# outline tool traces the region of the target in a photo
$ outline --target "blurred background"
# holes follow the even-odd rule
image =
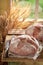
[[[35,12],[36,0],[0,0],[0,15],[4,13],[4,12],[8,12],[6,13],[9,14],[12,7],[15,6],[17,5],[15,4],[22,4],[20,5],[24,6],[28,4],[31,4],[31,13],[29,17],[30,19],[33,18],[34,20],[35,16]],[[10,62],[12,63],[7,63],[7,65],[43,65],[43,62],[39,61],[41,62],[36,62],[36,61],[32,63],[31,62],[25,63],[19,63],[21,62],[14,63]],[[43,20],[43,0],[39,0],[38,8],[39,6],[38,11],[38,18],[42,18]],[[0,50],[3,50],[1,48],[3,47],[0,45]],[[6,64],[1,63],[0,65],[3,65],[1,64],[5,65]],[[1,56],[1,55],[0,54],[0,56]]]

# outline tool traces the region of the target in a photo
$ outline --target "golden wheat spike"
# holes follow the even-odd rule
[[[20,6],[22,5],[17,4],[14,8],[13,6],[8,17],[8,19],[12,19],[12,22],[15,24],[11,25],[15,28],[25,28],[29,26],[30,25],[29,22],[25,22],[25,19],[30,15],[31,9],[31,5],[27,5],[24,7]],[[20,18],[23,18],[22,22],[19,21]]]
[[[25,21],[24,22],[23,21],[19,27],[20,28],[25,29],[34,23],[34,20],[33,22]]]
[[[28,6],[25,6],[27,7],[22,8],[24,7],[20,7],[19,10],[19,11],[15,17],[15,19],[18,18],[23,17],[21,18],[25,18],[29,16],[30,14],[30,8],[32,7]]]
[[[13,6],[11,10],[10,11],[10,15],[9,13],[8,19],[10,19],[13,15],[17,14],[20,7],[19,8],[19,4],[18,6]]]
[[[18,6],[12,7],[10,14],[8,18],[10,18],[10,17],[14,16],[14,18],[17,18],[17,17],[19,18],[21,15],[24,18],[24,17],[26,14],[30,14],[28,12],[30,12],[30,5],[29,6],[28,5],[27,6],[23,8],[23,7],[21,7],[21,5],[17,5]],[[27,11],[29,11],[27,12]],[[19,11],[18,11],[19,10]]]
[[[16,7],[15,11],[14,9],[13,12],[11,11],[12,14],[10,14],[10,17],[14,16],[12,17],[15,19],[16,19],[20,17],[21,15],[25,14],[25,13],[27,9],[26,10],[27,7],[27,6],[24,8],[23,9],[20,7]],[[22,9],[22,11],[20,10]]]
[[[24,14],[22,15],[23,19],[27,19],[25,18],[29,17],[30,13],[31,13],[30,6],[28,7],[27,8]]]

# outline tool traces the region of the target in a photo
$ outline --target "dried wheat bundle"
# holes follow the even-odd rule
[[[29,16],[31,12],[31,3],[29,6],[28,4],[24,7],[20,6],[22,5],[17,4],[14,8],[13,6],[8,17],[8,19],[10,23],[9,22],[10,26],[9,27],[8,25],[9,29],[14,28],[14,29],[21,28],[25,28],[32,24],[34,22],[31,23],[27,21],[25,23],[25,21]]]
[[[7,19],[6,14],[2,14],[4,15],[0,15],[0,42],[1,40],[1,39],[5,38],[5,37],[7,33],[7,28],[6,30],[7,23]]]

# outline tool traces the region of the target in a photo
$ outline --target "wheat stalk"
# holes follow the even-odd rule
[[[31,12],[31,5],[29,5],[27,4],[27,6],[23,7],[20,5],[18,3],[15,7],[12,7],[11,11],[11,10],[9,15],[8,18],[10,20],[11,19],[14,24],[12,25],[14,28],[24,28],[24,24],[25,26],[29,26],[29,22],[27,22],[28,24],[26,24],[25,19],[28,18]],[[22,19],[22,22],[20,21],[20,18]],[[26,25],[25,24],[26,24]]]

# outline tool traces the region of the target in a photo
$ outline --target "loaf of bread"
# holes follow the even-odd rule
[[[34,36],[35,38],[41,42],[43,42],[43,22],[37,22],[39,23],[34,23],[36,24],[32,25],[26,29],[26,34]]]
[[[13,37],[10,43],[9,52],[13,54],[13,55],[24,56],[34,57],[37,52],[39,48],[39,44],[37,40],[35,38],[28,35],[18,35],[20,36]]]

